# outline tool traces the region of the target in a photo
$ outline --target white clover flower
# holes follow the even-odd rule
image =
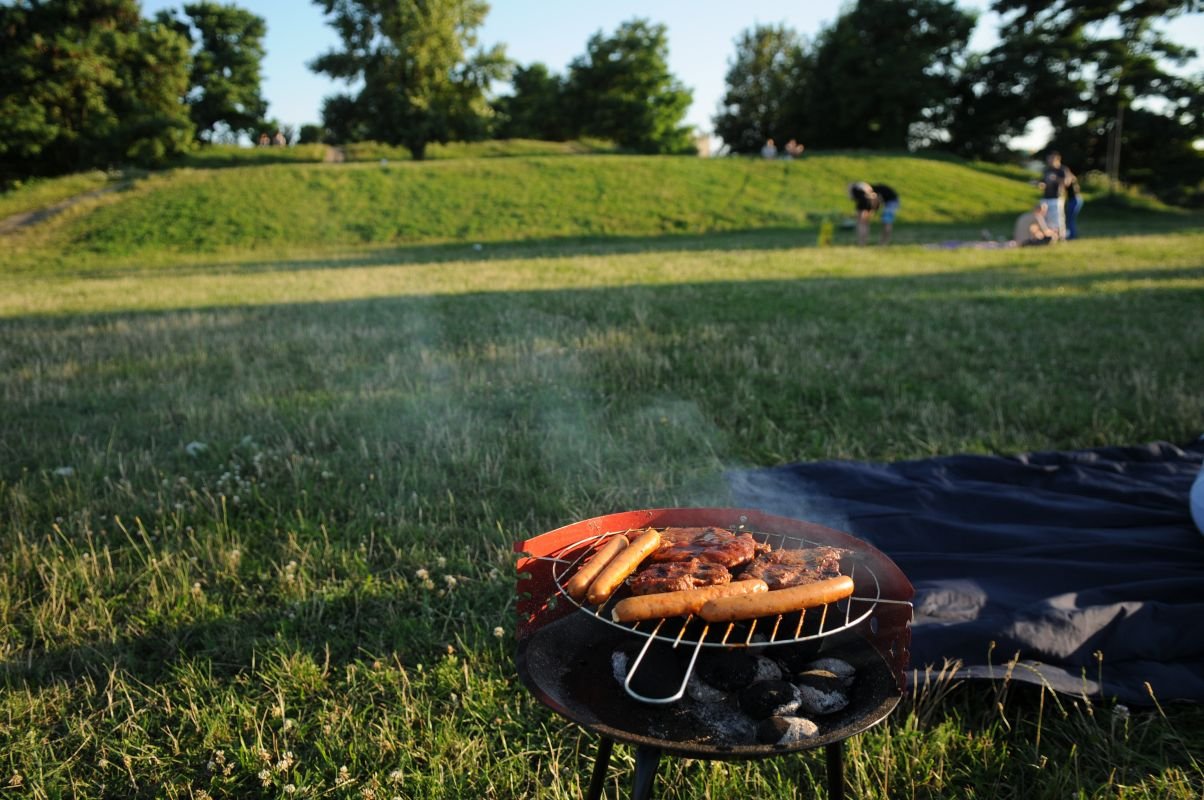
[[[259,772],[257,776],[261,783],[265,787],[270,786],[272,782],[272,774],[269,770],[265,769]]]
[[[390,783],[397,784],[401,783],[403,779],[403,775],[402,770],[396,769],[389,773],[388,779]]]
[[[424,581],[429,578],[429,572],[425,568],[421,568],[416,571],[415,575],[419,580]]]
[[[74,467],[68,466],[61,466],[53,469],[53,474],[60,477],[72,477],[75,473]]]
[[[289,783],[291,784],[286,784],[283,788],[284,794],[294,794],[296,791],[296,785]]]
[[[349,770],[347,766],[344,765],[339,768],[336,778],[336,784],[342,784],[350,781]]]
[[[446,565],[446,557],[440,556],[436,558],[436,563],[439,568],[444,568]]]
[[[184,446],[184,448],[186,453],[195,458],[208,449],[206,444],[199,441],[193,441]]]
[[[443,579],[446,587],[449,591],[454,589],[457,585],[457,580],[455,576],[451,575],[445,575]]]
[[[498,626],[493,629],[493,634],[496,638],[500,639],[504,637],[505,632],[502,626]]]

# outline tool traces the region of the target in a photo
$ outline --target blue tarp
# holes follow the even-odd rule
[[[1005,456],[956,455],[893,463],[823,461],[728,473],[737,504],[816,522],[862,537],[889,555],[916,586],[911,665],[920,670],[948,659],[962,661],[961,676],[1001,678],[1013,656],[1021,659],[1011,678],[1044,683],[1057,691],[1108,696],[1129,704],[1152,704],[1147,682],[1158,700],[1204,701],[1204,539],[1190,517],[1188,494],[1204,460],[1204,440],[1181,447],[1166,443]]]

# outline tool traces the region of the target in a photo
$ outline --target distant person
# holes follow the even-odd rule
[[[1012,239],[1018,246],[1039,246],[1052,244],[1058,240],[1058,234],[1047,222],[1048,205],[1043,201],[1035,205],[1033,209],[1019,216],[1015,222]]]
[[[790,139],[784,147],[785,158],[791,159],[802,156],[805,147],[794,139]]]
[[[258,146],[263,147],[267,147],[271,145],[271,140],[267,132],[261,132],[258,141]]]
[[[277,130],[274,135],[272,141],[273,145],[278,146],[287,146],[287,140],[281,131]]]
[[[1083,197],[1078,177],[1071,173],[1066,188],[1066,207],[1065,211],[1066,231],[1065,239],[1073,240],[1078,238],[1077,225],[1078,215],[1083,205]]]
[[[773,138],[768,138],[761,150],[761,157],[768,159],[773,159],[777,157],[777,148]]]
[[[848,191],[849,196],[854,202],[857,215],[857,229],[858,245],[863,246],[867,244],[871,217],[876,212],[881,211],[882,229],[879,244],[886,245],[890,243],[893,231],[893,226],[900,204],[899,195],[893,188],[885,184],[872,184],[862,181],[849,184]]]
[[[1039,185],[1042,191],[1042,200],[1047,206],[1046,221],[1061,237],[1065,231],[1064,218],[1065,208],[1064,204],[1068,182],[1073,178],[1073,174],[1062,163],[1059,151],[1051,151],[1047,156],[1046,163]]]

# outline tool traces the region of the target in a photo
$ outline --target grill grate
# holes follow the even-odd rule
[[[694,616],[623,623],[612,620],[610,610],[626,593],[621,590],[600,606],[574,600],[565,589],[570,578],[602,544],[613,536],[629,534],[638,528],[599,534],[573,542],[540,558],[552,562],[552,577],[557,588],[557,602],[567,602],[600,621],[645,639],[643,647],[628,668],[623,687],[633,699],[652,704],[668,704],[680,700],[684,695],[695,664],[703,648],[760,647],[814,641],[855,628],[868,620],[871,631],[877,633],[874,613],[880,603],[911,605],[908,601],[883,599],[880,582],[871,565],[856,552],[844,550],[842,567],[854,582],[854,594],[848,598],[811,609],[741,622],[711,624]],[[638,693],[630,687],[653,641],[665,642],[675,648],[685,645],[694,647],[682,684],[672,696],[653,698]],[[831,545],[798,536],[747,529],[743,524],[726,528],[734,534],[750,533],[755,540],[774,549],[797,550]]]

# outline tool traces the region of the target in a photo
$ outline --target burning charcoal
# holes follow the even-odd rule
[[[833,672],[822,669],[810,669],[794,676],[794,683],[801,687],[805,686],[824,693],[839,692],[846,686],[843,678]]]
[[[767,717],[787,715],[799,708],[799,690],[793,685],[785,681],[772,680],[756,683],[741,692],[739,699],[741,709],[753,719],[763,719]]]
[[[697,677],[697,675],[692,673],[689,678],[687,685],[687,693],[689,697],[697,702],[708,704],[721,702],[727,698],[728,694],[707,684]]]
[[[797,744],[818,735],[818,726],[812,721],[803,717],[791,716],[773,716],[759,723],[757,729],[757,739],[760,743],[784,746],[789,746]]]
[[[841,678],[845,687],[851,686],[855,677],[855,668],[850,664],[842,660],[830,657],[816,660],[807,665],[804,669],[811,670],[817,669],[822,670],[826,670],[833,673]]]
[[[811,668],[811,665],[819,651],[819,645],[813,642],[803,642],[774,648],[773,653],[774,658],[780,663],[786,673],[791,674]]]
[[[636,660],[639,656],[640,648],[632,646],[622,647],[612,653],[611,662],[613,675],[620,684],[626,684],[628,673],[632,672],[630,686],[631,690],[646,697],[655,698],[672,696],[678,689],[684,677],[677,657],[670,645],[654,642],[647,650],[637,668]]]
[[[726,650],[714,654],[699,661],[700,678],[715,688],[727,691],[740,691],[756,681],[758,669],[757,657],[743,650]]]
[[[752,682],[783,680],[784,676],[783,671],[777,662],[769,658],[760,655],[754,656],[756,664],[756,672]]]
[[[843,690],[831,691],[825,691],[806,685],[801,685],[796,687],[798,691],[800,700],[800,709],[809,714],[818,715],[830,714],[841,710],[847,706],[849,702],[848,696]]]

